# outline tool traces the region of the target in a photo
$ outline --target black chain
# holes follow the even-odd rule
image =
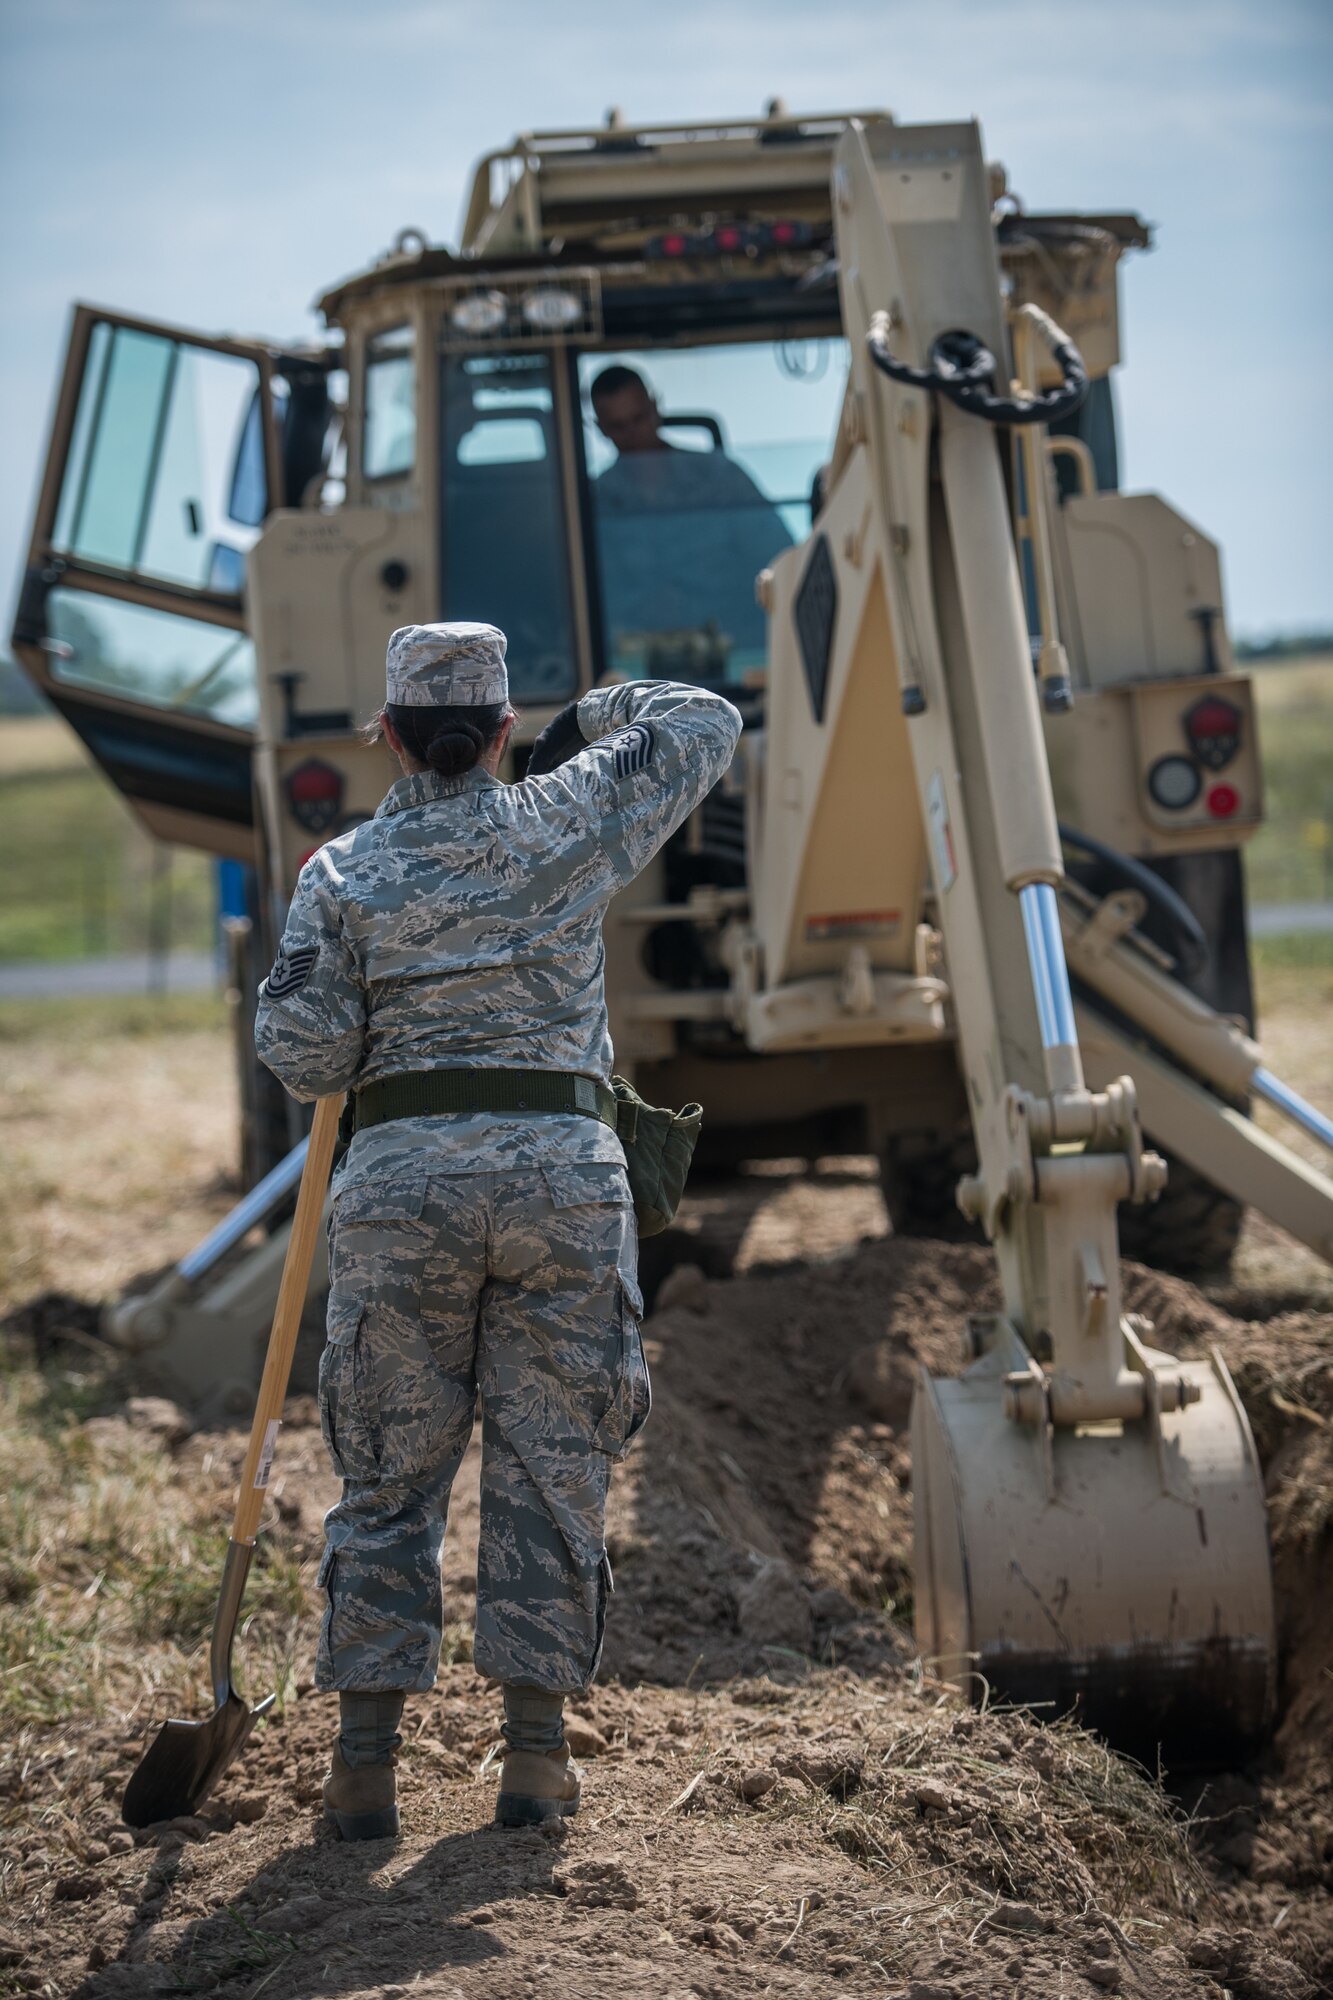
[[[887,315],[876,314],[866,337],[873,364],[896,381],[944,396],[968,413],[995,424],[1016,425],[1037,423],[1048,424],[1076,411],[1088,394],[1089,382],[1085,364],[1072,341],[1052,325],[1051,354],[1062,370],[1062,385],[1027,401],[993,393],[998,368],[994,355],[977,336],[961,329],[940,334],[930,347],[930,368],[919,368],[895,358],[889,343]]]

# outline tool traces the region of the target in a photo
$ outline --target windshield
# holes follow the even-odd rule
[[[755,577],[775,556],[810,531],[812,481],[831,451],[848,369],[846,342],[833,338],[582,356],[579,383],[598,559],[606,667],[619,675],[686,678],[717,684],[742,682],[766,664],[765,616],[755,599]]]
[[[531,352],[446,355],[443,360],[443,617],[497,623],[507,634],[510,691],[515,701],[562,702],[577,690],[569,570],[549,355]]]

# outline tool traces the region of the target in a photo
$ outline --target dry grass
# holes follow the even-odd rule
[[[133,1279],[173,1261],[195,1244],[234,1201],[238,1118],[234,1059],[222,1000],[203,995],[152,999],[6,1004],[0,1016],[0,1314],[48,1290],[99,1300],[114,1296]]]
[[[1333,788],[1329,781],[1329,703],[1333,680],[1333,658],[1306,657],[1268,665],[1252,664],[1265,790],[1265,822],[1246,850],[1247,878],[1252,899],[1258,903],[1328,898],[1333,892]]]
[[[1216,1894],[1189,1844],[1189,1823],[1155,1780],[1070,1722],[1044,1725],[1013,1709],[970,1710],[954,1691],[926,1681],[880,1683],[819,1673],[795,1688],[741,1682],[726,1690],[729,1700],[700,1702],[691,1774],[674,1801],[675,1810],[747,1818],[757,1809],[787,1829],[786,1847],[821,1837],[859,1865],[871,1880],[870,1901],[861,1905],[865,1947],[888,1975],[921,1966],[923,1951],[941,1957],[972,1951],[980,1937],[1010,1935],[1039,1952],[1106,1938],[1125,1956],[1159,1944],[1215,1913]]]
[[[12,717],[0,718],[0,780],[38,775],[50,775],[93,769],[91,757],[71,728],[58,715]]]
[[[1196,1915],[1210,1897],[1205,1874],[1188,1848],[1186,1823],[1156,1782],[1132,1764],[1109,1753],[1101,1740],[1067,1722],[1041,1726],[1014,1711],[960,1712],[952,1695],[872,1749],[860,1791],[842,1804],[829,1804],[826,1830],[843,1849],[872,1868],[913,1883],[921,1906],[918,1920],[965,1931],[993,1920],[1001,1904],[1022,1904],[1049,1915],[1088,1916],[1153,1929],[1149,1911],[1165,1916]],[[940,1899],[944,1890],[952,1890],[947,1915]]]
[[[197,1704],[201,1645],[211,1626],[223,1551],[218,1502],[230,1479],[229,1461],[199,1480],[183,1475],[165,1446],[116,1417],[96,1413],[123,1398],[123,1385],[101,1364],[86,1373],[52,1364],[41,1371],[11,1357],[0,1383],[0,1734],[12,1748],[30,1727],[114,1711],[124,1717],[181,1698]],[[306,1645],[307,1587],[312,1577],[280,1527],[262,1540],[249,1591],[247,1651],[256,1672],[290,1693],[298,1654]]]

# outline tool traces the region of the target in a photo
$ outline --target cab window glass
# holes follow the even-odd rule
[[[262,524],[268,510],[262,392],[257,390],[248,409],[237,444],[227,502],[227,519],[243,527],[256,528]],[[286,415],[287,399],[285,388],[275,384],[273,399],[274,420],[280,432]]]
[[[516,701],[560,702],[576,692],[576,674],[570,583],[550,360],[544,353],[448,355],[443,358],[442,557],[445,617],[493,621],[507,633],[510,691]]]
[[[579,372],[608,668],[618,673],[735,684],[763,667],[766,656],[765,617],[755,598],[755,578],[777,555],[810,532],[814,478],[832,450],[849,365],[845,341],[831,338],[582,356]]]
[[[363,438],[363,475],[369,480],[401,475],[412,470],[416,455],[416,366],[413,328],[404,325],[374,335],[368,342],[365,377],[365,412]]]
[[[214,576],[243,577],[244,557],[268,508],[261,453],[243,515],[232,511],[233,487],[250,425],[261,443],[261,384],[257,363],[164,336],[100,322],[93,329],[55,523],[54,546],[79,560],[130,575],[196,589],[212,589]]]
[[[240,728],[254,728],[258,712],[256,659],[253,645],[244,633],[192,617],[183,617],[91,592],[57,587],[46,597],[47,645],[52,679],[188,715],[202,716]]]

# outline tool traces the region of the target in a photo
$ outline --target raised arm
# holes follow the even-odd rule
[[[667,682],[632,682],[589,692],[554,719],[534,745],[531,782],[572,792],[594,821],[617,876],[626,883],[640,871],[728,768],[741,733],[741,715],[724,697],[692,685]]]

